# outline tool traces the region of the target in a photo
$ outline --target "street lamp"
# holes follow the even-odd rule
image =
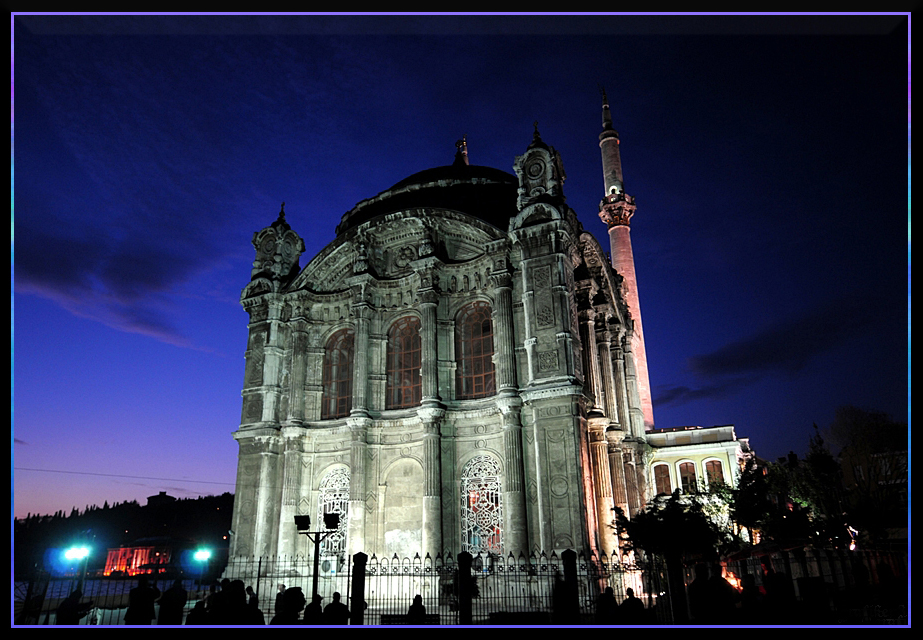
[[[326,531],[309,531],[310,527],[310,516],[306,515],[298,515],[294,516],[295,523],[299,534],[307,535],[314,544],[313,573],[312,598],[312,602],[314,602],[318,593],[318,576],[320,543],[325,539],[338,530],[340,513],[324,513],[323,516]]]
[[[78,583],[76,588],[83,590],[83,585],[90,549],[84,545],[79,547],[71,547],[64,552],[65,559],[72,561],[83,561],[82,568],[79,573]]]
[[[211,555],[210,551],[206,549],[199,549],[194,554],[194,559],[200,563],[200,575],[199,586],[201,592],[202,590],[202,584],[204,576],[204,572]]]

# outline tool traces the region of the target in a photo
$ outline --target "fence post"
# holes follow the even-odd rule
[[[366,567],[368,556],[361,552],[357,552],[353,557],[352,580],[350,597],[352,606],[350,621],[350,625],[364,625],[364,615],[367,604],[365,598],[364,599]]]
[[[458,607],[459,621],[459,625],[472,625],[472,585],[471,568],[473,559],[470,553],[466,552],[462,552],[457,557],[458,561],[457,576]]]
[[[561,624],[575,624],[579,623],[579,590],[577,580],[577,566],[576,568],[577,555],[574,550],[568,549],[561,554],[563,568],[564,580],[562,599],[563,610],[557,613],[561,616]]]

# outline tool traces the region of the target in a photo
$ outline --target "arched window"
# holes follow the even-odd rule
[[[724,483],[724,478],[722,465],[719,460],[711,460],[705,463],[705,474],[709,486],[711,486]]]
[[[321,415],[321,419],[333,419],[347,416],[351,410],[354,348],[354,333],[351,329],[347,328],[336,332],[329,339],[325,348],[323,372],[323,391]]]
[[[338,468],[326,473],[320,484],[318,502],[318,517],[315,526],[324,529],[324,514],[333,513],[340,514],[338,529],[321,541],[320,554],[326,556],[338,556],[345,553],[348,518],[349,488],[350,478],[348,469]]]
[[[415,317],[405,317],[394,323],[388,333],[386,410],[416,406],[421,404],[422,398],[420,320]]]
[[[672,487],[670,477],[669,466],[665,464],[659,464],[654,467],[653,472],[656,491],[656,495],[664,494],[668,495],[672,493]]]
[[[501,484],[499,463],[490,456],[477,456],[466,464],[462,473],[461,496],[462,550],[474,554],[481,552],[500,554],[502,549],[501,542],[502,513],[501,504]]]
[[[494,368],[492,358],[494,352],[492,332],[491,311],[490,306],[484,302],[475,302],[461,310],[456,319],[455,341],[456,355],[456,399],[466,399],[486,397],[495,394]]]
[[[683,493],[687,494],[696,493],[696,482],[695,465],[691,462],[684,462],[679,465],[679,474]]]

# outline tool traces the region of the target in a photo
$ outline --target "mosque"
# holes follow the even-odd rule
[[[716,481],[735,484],[749,442],[736,437],[733,426],[655,429],[639,297],[630,234],[636,200],[625,191],[618,136],[604,95],[600,147],[604,180],[598,216],[608,229],[608,246],[585,230],[565,201],[563,158],[535,132],[522,154],[515,157],[513,173],[469,164],[465,139],[458,142],[454,163],[412,175],[345,212],[330,244],[301,267],[304,242],[285,220],[284,206],[276,221],[253,235],[256,259],[240,300],[249,317],[241,423],[235,434],[239,456],[230,558],[293,556],[303,551],[293,519],[302,514],[322,523],[324,513],[340,513],[340,528],[321,543],[324,556],[344,556],[361,551],[381,557],[490,552],[501,555],[570,549],[596,554],[617,552],[619,543],[612,525],[615,507],[634,515],[658,493],[691,492]]]

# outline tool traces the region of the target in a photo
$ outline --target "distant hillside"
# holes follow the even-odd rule
[[[176,500],[164,495],[153,496],[148,505],[142,506],[135,501],[100,506],[89,506],[82,512],[75,508],[67,516],[62,510],[53,515],[31,515],[13,521],[15,575],[21,579],[26,579],[34,567],[48,564],[48,555],[78,544],[89,546],[92,552],[87,567],[90,572],[104,567],[108,549],[129,545],[140,538],[165,537],[184,539],[215,549],[228,548],[227,534],[231,526],[234,496],[230,492],[222,495]]]

